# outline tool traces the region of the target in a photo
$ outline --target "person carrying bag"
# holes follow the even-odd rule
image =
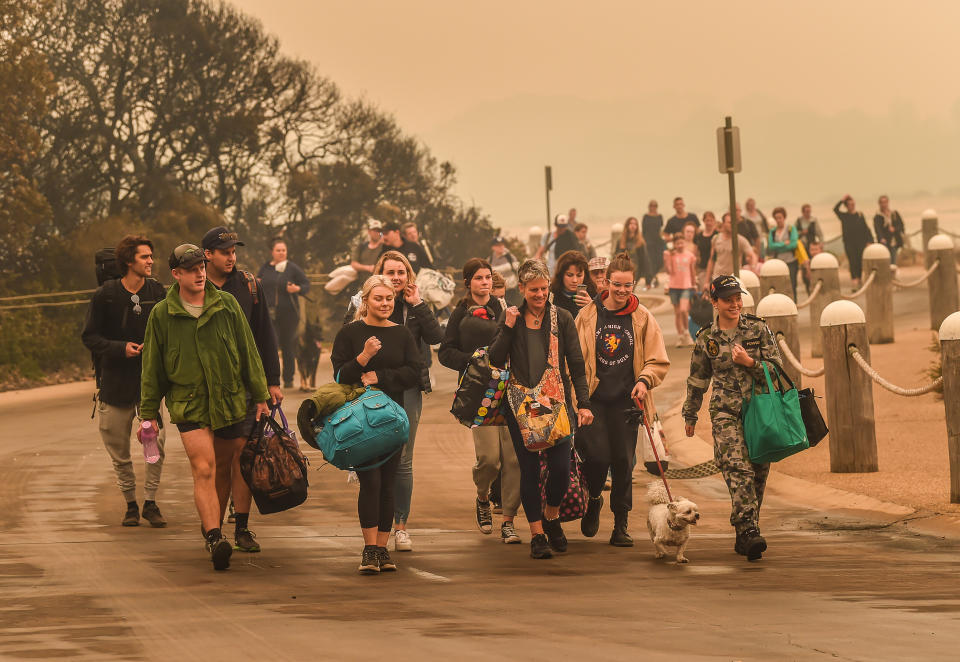
[[[261,514],[270,514],[290,509],[303,503],[307,497],[308,482],[306,460],[301,452],[295,435],[289,428],[287,420],[281,408],[277,406],[272,408],[271,415],[260,417],[241,452],[239,461],[242,476],[248,487]],[[280,413],[282,425],[277,422],[275,416]]]
[[[760,360],[764,377],[758,393],[756,375],[753,379],[750,394],[743,402],[743,421],[744,435],[751,462],[760,464],[776,462],[796,453],[809,448],[804,423],[802,419],[798,393],[791,379],[776,364]],[[776,388],[770,373],[771,366],[777,379]],[[782,380],[786,380],[790,388],[784,389]]]

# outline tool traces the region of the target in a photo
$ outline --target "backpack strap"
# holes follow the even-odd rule
[[[241,273],[245,279],[254,305],[259,304],[259,297],[256,277],[250,272],[241,269]]]

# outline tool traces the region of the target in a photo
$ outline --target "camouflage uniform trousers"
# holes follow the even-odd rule
[[[730,493],[732,507],[730,521],[737,533],[741,534],[750,528],[758,527],[759,515],[770,464],[756,464],[750,461],[746,443],[744,438],[742,420],[724,417],[713,421],[714,455]]]

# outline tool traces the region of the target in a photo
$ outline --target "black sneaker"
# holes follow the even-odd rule
[[[530,545],[531,549],[530,556],[535,559],[547,559],[552,558],[552,553],[546,535],[542,534],[537,534],[532,537]]]
[[[392,560],[386,547],[378,547],[377,550],[379,558],[379,567],[381,571],[397,571],[397,564]]]
[[[763,552],[767,550],[767,544],[757,528],[752,528],[745,531],[742,535],[741,547],[743,555],[745,555],[748,561],[761,560]]]
[[[627,531],[628,521],[628,515],[627,511],[623,511],[615,513],[615,524],[609,541],[611,545],[621,547],[632,547],[635,543]]]
[[[476,501],[476,521],[482,533],[489,534],[492,532],[492,527],[493,523],[491,505],[490,501],[480,501],[478,497]]]
[[[163,528],[167,526],[167,523],[155,502],[145,502],[142,513],[142,517],[148,521],[152,528]]]
[[[248,529],[240,529],[235,532],[235,540],[234,549],[240,551],[251,553],[257,553],[261,551],[261,548],[259,544],[255,539],[255,534]]]
[[[588,499],[587,511],[581,520],[581,531],[584,536],[589,537],[595,536],[599,528],[599,519],[604,501],[602,495],[595,498],[592,497]]]
[[[140,518],[140,512],[139,507],[135,502],[131,502],[128,506],[128,508],[121,522],[122,526],[127,527],[132,527],[139,526]]]
[[[220,571],[228,569],[230,565],[230,559],[233,550],[232,546],[224,536],[221,535],[212,539],[208,539],[205,545],[206,551],[210,553],[214,569]]]
[[[377,546],[365,546],[362,552],[361,564],[357,570],[362,574],[379,574],[380,570],[380,558]]]
[[[551,520],[543,519],[542,523],[544,531],[548,539],[550,547],[555,551],[559,553],[566,552],[568,543],[563,531],[559,518]]]

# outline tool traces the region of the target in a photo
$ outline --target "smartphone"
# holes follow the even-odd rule
[[[585,284],[581,284],[577,286],[577,294],[587,294],[587,285]]]

